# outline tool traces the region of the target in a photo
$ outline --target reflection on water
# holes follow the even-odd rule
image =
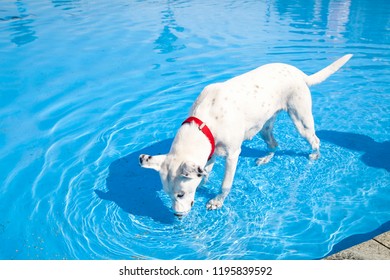
[[[380,0],[370,4],[362,0],[348,0],[344,1],[336,0],[320,0],[310,1],[302,0],[294,1],[276,0],[269,3],[274,7],[279,14],[284,19],[288,18],[292,19],[291,26],[310,30],[316,33],[320,32],[331,38],[347,38],[353,41],[360,41],[363,39],[369,41],[374,41],[382,43],[388,43],[390,36],[388,30],[390,27],[390,19],[389,15],[390,7],[390,1],[384,0]],[[379,14],[383,16],[374,16]]]
[[[0,23],[2,21],[8,23],[10,32],[11,42],[19,46],[24,45],[33,41],[37,39],[36,33],[33,27],[34,21],[27,11],[27,6],[23,1],[19,0],[14,3],[16,6],[16,14],[9,14],[4,17],[0,18]]]
[[[352,42],[365,42],[365,41],[383,44],[388,44],[390,39],[390,32],[388,31],[390,27],[390,1],[384,0],[372,1],[369,3],[363,0],[352,1],[351,6],[351,10],[348,23],[346,27],[347,31],[348,37]]]
[[[350,11],[351,0],[347,0],[343,1],[332,0],[329,4],[329,11],[333,11],[328,14],[327,25],[327,30],[326,35],[332,38],[336,38],[343,34],[345,32],[347,23],[349,19]]]
[[[166,10],[161,11],[161,24],[163,28],[159,37],[154,42],[156,46],[155,49],[159,51],[159,53],[164,54],[168,53],[185,48],[184,44],[177,44],[178,39],[177,32],[183,32],[184,28],[177,25],[174,14],[168,3],[168,6]]]
[[[367,2],[363,0],[348,0],[344,1],[334,0],[316,0],[312,1],[300,0],[295,1],[275,0],[267,3],[269,7],[263,11],[265,14],[259,14],[259,17],[264,17],[271,20],[270,15],[272,11],[276,11],[281,20],[289,20],[289,25],[300,30],[291,30],[292,33],[298,32],[301,37],[306,29],[309,34],[317,34],[322,35],[326,38],[336,39],[347,38],[353,42],[357,42],[362,40],[383,43],[389,42],[390,34],[388,30],[390,27],[390,22],[388,14],[390,9],[390,1],[380,0],[375,4],[367,5]],[[182,6],[183,2],[168,1],[163,4],[168,7],[161,10],[161,32],[159,37],[155,41],[155,49],[164,54],[185,48],[185,43],[179,43],[180,39],[180,35],[186,28],[179,23],[174,13],[175,6]],[[16,13],[6,9],[2,11],[5,15],[0,15],[0,22],[6,22],[10,25],[11,41],[17,45],[21,45],[32,42],[38,38],[33,27],[35,23],[30,12],[28,14],[26,2],[19,0],[14,3],[18,9]],[[83,6],[83,0],[51,0],[53,6],[61,9],[67,11],[77,8],[82,12]],[[159,3],[155,5],[164,5]],[[380,14],[383,16],[374,16]],[[303,36],[299,39],[305,39]]]
[[[64,10],[69,10],[73,9],[78,6],[80,5],[81,0],[52,0],[53,6],[56,7],[62,8]]]

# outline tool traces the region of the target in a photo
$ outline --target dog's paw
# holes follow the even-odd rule
[[[223,204],[223,200],[217,197],[213,199],[212,199],[206,204],[206,208],[209,210],[214,210],[219,209],[221,208]]]
[[[316,160],[318,160],[320,156],[320,153],[318,152],[313,152],[315,153],[311,153],[309,156],[309,159],[313,161]]]
[[[262,165],[266,164],[270,162],[271,158],[270,159],[267,155],[266,157],[262,157],[257,159],[256,161],[256,165]]]
[[[270,162],[274,155],[274,153],[269,153],[267,156],[259,158],[256,160],[256,164],[258,165],[262,165],[266,164]]]

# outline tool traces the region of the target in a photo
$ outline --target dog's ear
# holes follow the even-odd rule
[[[200,166],[192,162],[183,162],[180,167],[180,174],[182,177],[189,178],[195,178],[205,176],[207,175],[207,172]]]
[[[161,155],[153,156],[142,154],[139,157],[139,162],[141,166],[141,167],[154,169],[155,170],[159,172],[162,164],[164,161],[166,157],[166,155]]]

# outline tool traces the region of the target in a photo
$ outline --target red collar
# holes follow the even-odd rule
[[[198,125],[198,129],[203,132],[203,134],[207,137],[210,142],[211,146],[211,152],[209,156],[208,160],[210,160],[215,150],[215,142],[214,137],[212,133],[206,124],[199,119],[195,117],[192,116],[188,118],[182,123],[182,125],[184,124],[193,122]]]

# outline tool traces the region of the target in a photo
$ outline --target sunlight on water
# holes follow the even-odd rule
[[[0,259],[315,259],[324,257],[336,248],[342,249],[344,240],[358,234],[368,234],[390,221],[390,143],[388,137],[390,131],[389,68],[390,63],[389,2],[360,0],[266,1],[100,1],[4,1],[0,3],[0,223]],[[266,147],[259,136],[244,143],[232,191],[223,208],[217,211],[207,211],[205,205],[219,190],[224,170],[223,159],[218,159],[208,182],[198,189],[193,211],[181,220],[175,218],[170,209],[170,199],[163,193],[157,172],[139,168],[138,157],[141,153],[160,154],[168,152],[174,135],[196,97],[205,85],[222,81],[269,62],[291,63],[310,75],[347,53],[354,53],[353,59],[324,83],[312,88],[314,117],[321,144],[321,158],[316,162],[308,162],[309,147],[298,135],[287,115],[283,112],[278,118],[274,132],[281,148],[268,166],[255,166],[255,159],[266,152]]]

